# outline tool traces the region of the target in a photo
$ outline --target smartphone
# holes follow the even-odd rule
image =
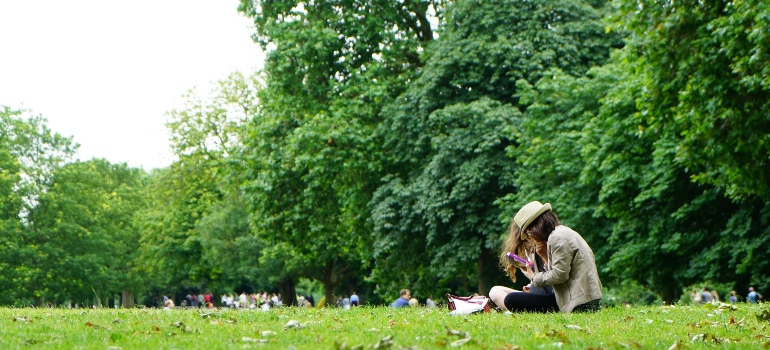
[[[515,264],[521,267],[526,266],[524,265],[531,267],[529,268],[533,268],[533,263],[511,252],[507,253],[508,258],[512,260]]]

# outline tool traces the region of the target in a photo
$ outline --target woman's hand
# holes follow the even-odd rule
[[[534,272],[529,266],[525,266],[525,267],[520,268],[521,272],[528,278],[531,280],[532,280],[534,276]]]
[[[529,286],[530,285],[526,285],[523,287],[523,291],[527,293],[530,293],[531,289]]]
[[[536,253],[543,259],[546,263],[548,259],[547,254],[547,242],[536,242]]]

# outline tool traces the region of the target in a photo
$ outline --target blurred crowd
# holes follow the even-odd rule
[[[720,297],[719,293],[715,290],[712,290],[707,287],[704,287],[700,290],[693,290],[691,297],[693,303],[698,304],[704,304],[714,302],[725,302],[736,303],[743,300],[742,299],[735,290],[730,291],[728,298],[723,301]],[[755,304],[764,298],[757,292],[754,287],[749,287],[748,292],[744,300],[750,303]]]

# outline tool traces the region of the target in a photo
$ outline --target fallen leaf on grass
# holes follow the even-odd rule
[[[574,330],[582,331],[588,334],[591,334],[590,330],[584,329],[582,327],[575,325],[565,325],[565,327],[569,329]]]
[[[42,343],[43,342],[42,340],[32,339],[28,339],[22,342],[22,344],[26,346],[33,345],[38,343]]]
[[[549,330],[542,334],[538,332],[535,334],[535,338],[553,338],[558,340],[563,343],[564,343],[568,342],[567,337],[565,332],[558,331],[551,329],[553,330]]]
[[[118,318],[119,319],[116,319],[112,322],[118,324],[123,322],[123,320]]]
[[[693,342],[697,342],[701,341],[705,342],[712,341],[717,344],[718,344],[726,342],[730,342],[730,339],[726,338],[720,338],[715,336],[715,335],[708,333],[702,333],[698,334],[694,334],[696,335],[688,334],[688,336],[691,336],[691,341]]]
[[[33,323],[33,321],[32,319],[21,316],[16,316],[12,318],[13,322],[29,323]]]
[[[387,349],[392,347],[393,345],[393,336],[389,335],[380,339],[374,346],[373,348],[376,349]]]
[[[261,334],[264,338],[265,337],[273,335],[275,335],[277,334],[276,332],[269,330],[265,330],[267,331],[262,331]]]
[[[88,320],[85,324],[86,326],[91,327],[94,329],[100,329],[104,328],[104,327],[94,324],[89,321]]]
[[[668,350],[679,350],[683,348],[681,343],[679,342],[681,341],[677,341],[669,347]]]
[[[471,337],[470,333],[462,331],[453,330],[445,326],[446,329],[448,334],[451,335],[460,336],[466,338],[471,338]]]
[[[464,338],[450,343],[449,346],[452,347],[458,347],[463,345],[468,342],[472,340],[472,338],[468,337],[469,338]]]
[[[770,308],[763,308],[765,309],[760,310],[760,312],[756,314],[758,321],[770,321]]]
[[[298,329],[305,328],[305,325],[301,324],[299,321],[295,320],[290,320],[289,322],[284,325],[284,329],[293,328]]]
[[[505,344],[505,346],[500,348],[500,350],[518,350],[519,348],[519,346],[509,344]]]

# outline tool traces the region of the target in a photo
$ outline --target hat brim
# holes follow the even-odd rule
[[[534,214],[524,223],[520,229],[520,232],[521,240],[524,240],[528,238],[528,236],[525,231],[528,226],[537,218],[545,212],[553,209],[552,208],[550,204],[551,203],[547,203],[543,205],[542,205],[535,214]]]

